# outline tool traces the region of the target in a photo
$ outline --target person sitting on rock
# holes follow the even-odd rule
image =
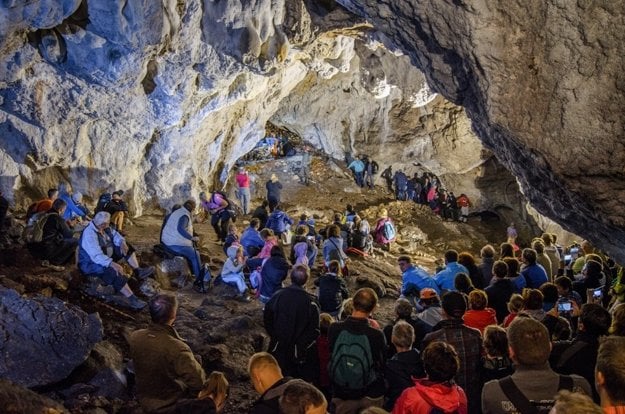
[[[245,278],[242,270],[245,264],[245,259],[242,246],[237,245],[233,245],[228,248],[227,253],[228,257],[223,266],[221,274],[221,278],[225,283],[235,284],[238,290],[239,294],[238,298],[244,302],[250,302],[251,298],[247,293],[247,286],[245,282]]]
[[[340,229],[338,225],[332,225],[328,228],[327,237],[323,245],[323,255],[325,264],[327,267],[332,260],[337,260],[339,263],[342,270],[345,267],[347,256],[344,252],[343,244],[344,240],[340,237]]]
[[[382,209],[380,212],[378,220],[377,220],[374,232],[375,234],[375,241],[383,247],[390,251],[390,247],[392,242],[396,240],[396,230],[391,218],[388,216],[388,212],[386,209]]]
[[[371,254],[373,247],[373,238],[370,233],[371,231],[369,223],[366,219],[357,216],[354,225],[354,230],[352,236],[352,247],[366,254]]]
[[[315,285],[318,286],[318,298],[320,307],[320,311],[330,314],[332,316],[337,317],[341,309],[342,302],[350,296],[344,280],[341,276],[341,268],[339,262],[333,259],[328,266],[328,272],[322,275],[315,281]]]
[[[229,384],[223,372],[215,371],[209,375],[207,380],[202,389],[198,394],[197,399],[191,399],[181,400],[176,404],[174,409],[170,410],[166,410],[167,414],[191,414],[195,413],[210,414],[217,414],[222,413],[229,393]]]
[[[194,398],[202,390],[206,380],[206,375],[201,365],[196,359],[191,349],[180,337],[173,327],[177,314],[178,302],[175,296],[171,294],[160,294],[155,296],[150,300],[149,307],[152,323],[148,328],[135,331],[129,337],[130,354],[134,364],[136,379],[137,398],[143,409],[149,413],[165,413],[176,412],[177,404],[186,398]],[[213,399],[217,404],[217,395]]]
[[[235,224],[230,224],[228,227],[228,232],[224,242],[223,249],[224,253],[227,254],[227,250],[230,246],[234,245],[241,246],[240,239],[237,227]]]
[[[76,248],[78,245],[78,239],[74,238],[72,231],[62,217],[67,204],[61,199],[56,199],[52,204],[51,208],[45,213],[47,217],[43,227],[42,240],[40,243],[34,243],[28,246],[29,250],[37,257],[55,266],[61,266],[67,263],[75,257]]]
[[[208,200],[208,211],[211,216],[211,224],[218,238],[222,242],[224,242],[227,235],[228,228],[231,223],[231,215],[229,210],[230,202],[223,192],[215,190],[211,190],[211,194]]]
[[[432,277],[428,274],[426,270],[411,263],[412,260],[409,256],[403,255],[398,258],[398,265],[402,273],[402,285],[400,293],[402,297],[409,297],[414,296],[418,298],[421,290],[425,288],[433,288],[438,294],[438,287]]]
[[[112,197],[110,202],[106,206],[105,210],[111,214],[111,221],[112,225],[114,225],[118,232],[123,232],[124,221],[128,215],[128,208],[127,204],[123,201],[122,196],[124,194],[123,190],[119,190],[112,193]]]
[[[280,238],[283,233],[286,232],[293,223],[293,221],[281,208],[278,203],[274,208],[268,219],[267,223],[267,227],[273,231],[276,237]]]
[[[30,219],[34,214],[45,212],[51,209],[53,203],[58,197],[58,190],[55,188],[53,188],[48,190],[47,194],[47,198],[42,199],[30,205],[27,211],[26,219]]]
[[[154,273],[154,267],[140,268],[133,248],[127,244],[125,239],[115,230],[109,227],[110,223],[110,213],[101,211],[97,214],[82,233],[79,242],[78,267],[83,274],[100,278],[105,284],[113,286],[115,290],[128,298],[129,306],[135,309],[143,309],[147,304],[138,299],[131,290],[127,282],[127,278],[121,265],[117,261],[124,259],[133,270],[134,276],[141,281]]]
[[[72,228],[78,221],[80,221],[88,219],[86,212],[77,205],[72,194],[72,186],[68,183],[60,183],[58,188],[59,192],[58,198],[59,198],[65,201],[67,206],[65,211],[63,215],[63,219],[65,219]],[[75,197],[80,201],[82,201],[82,194],[77,193],[75,194],[79,197]]]
[[[197,291],[204,292],[205,289],[203,281],[204,277],[202,270],[202,265],[199,253],[193,245],[199,241],[199,237],[194,235],[193,226],[192,214],[195,210],[196,204],[194,200],[190,199],[185,201],[182,207],[172,212],[166,219],[161,234],[161,243],[175,254],[184,257],[187,261],[192,272],[195,277],[194,287]]]
[[[312,270],[314,267],[316,258],[318,253],[318,249],[314,241],[314,235],[310,235],[309,227],[305,225],[298,225],[295,232],[295,236],[293,240],[293,248],[291,251],[291,255],[290,257],[291,263],[295,263],[296,259],[295,250],[298,243],[304,243],[306,246],[305,254],[307,259],[307,266]]]
[[[445,252],[445,268],[437,273],[434,277],[435,281],[441,292],[456,290],[455,289],[454,281],[457,274],[462,272],[468,275],[469,271],[462,265],[457,263],[458,259],[458,252],[454,250],[449,250]]]
[[[276,291],[282,287],[282,283],[287,277],[290,266],[287,260],[286,260],[283,248],[279,244],[272,247],[270,255],[266,260],[262,266],[261,275],[262,282],[261,285],[259,298],[262,303],[267,303]]]
[[[253,218],[250,222],[249,226],[244,230],[240,238],[240,242],[244,249],[245,255],[249,257],[253,257],[257,255],[261,250],[265,243],[259,231],[258,231],[260,222],[258,218]]]
[[[266,228],[262,230],[261,229],[260,234],[264,241],[264,244],[261,250],[255,257],[248,259],[247,263],[247,267],[251,269],[255,269],[262,265],[263,260],[271,256],[271,252],[274,246],[278,245],[278,238],[276,237],[271,229]]]

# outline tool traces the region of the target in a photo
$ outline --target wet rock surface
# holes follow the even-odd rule
[[[21,296],[14,290],[0,287],[0,331],[1,335],[0,348],[0,377],[27,387],[48,385],[64,379],[79,365],[86,359],[94,345],[102,339],[102,322],[97,314],[89,315],[75,306],[67,305],[58,298],[47,298],[40,296],[28,299]]]

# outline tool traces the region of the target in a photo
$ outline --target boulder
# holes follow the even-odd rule
[[[26,298],[19,295],[16,291],[0,287],[0,371],[0,376],[18,384],[28,387],[48,385],[63,380],[78,366],[85,361],[94,346],[102,337],[102,322],[98,314],[88,314],[76,307],[65,303],[57,298],[45,298],[41,296]]]
[[[62,404],[44,396],[4,379],[0,379],[0,404],[2,408],[2,413],[5,414],[44,413],[49,414],[58,414],[69,413]]]

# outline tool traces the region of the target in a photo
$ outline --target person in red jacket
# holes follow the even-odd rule
[[[458,355],[453,346],[447,343],[439,341],[434,341],[427,346],[423,352],[423,364],[427,377],[423,379],[415,379],[414,386],[404,390],[395,404],[392,414],[427,414],[436,409],[443,413],[468,414],[467,398],[462,388],[454,383],[453,379],[459,368],[459,360]]]
[[[469,293],[469,310],[465,313],[463,318],[465,325],[479,330],[482,335],[487,325],[497,325],[496,312],[494,309],[487,307],[488,303],[488,298],[486,294],[483,290],[475,289]]]
[[[467,194],[462,193],[456,200],[457,205],[460,209],[460,213],[461,213],[459,221],[466,223],[468,221],[469,209],[470,205],[471,207],[471,203],[469,199],[466,195]]]

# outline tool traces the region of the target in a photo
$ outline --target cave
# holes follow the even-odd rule
[[[510,222],[519,223],[525,244],[542,229],[554,232],[568,242],[585,238],[619,262],[625,260],[625,208],[620,201],[625,194],[625,151],[623,106],[625,99],[623,12],[620,2],[598,1],[513,3],[502,0],[477,5],[462,1],[372,0],[243,0],[236,2],[197,0],[163,2],[90,0],[0,1],[0,189],[18,215],[61,181],[69,181],[94,205],[100,194],[123,188],[133,218],[153,230],[159,227],[152,219],[185,200],[211,188],[233,191],[233,173],[269,132],[281,131],[293,138],[298,150],[304,142],[313,148],[322,178],[330,170],[347,187],[345,156],[370,155],[384,168],[391,165],[410,174],[428,172],[436,175],[447,188],[471,197],[473,218],[504,228]],[[96,320],[80,313],[72,319],[96,343],[100,339]],[[20,256],[4,256],[0,268],[0,285],[15,286],[4,275]],[[333,201],[353,200],[365,210],[368,204],[359,195],[320,193]],[[94,359],[122,361],[118,351],[101,344]],[[203,348],[203,354],[214,359],[228,352],[222,345]],[[410,248],[418,248],[426,236],[416,229],[410,236]],[[43,385],[57,384],[71,373],[47,377]],[[262,338],[253,337],[255,351],[262,347]],[[31,388],[38,385],[24,380],[16,382]],[[86,359],[87,343],[77,359]],[[455,247],[458,240],[438,246]],[[87,311],[102,309],[85,304]],[[194,315],[185,310],[187,323]]]

